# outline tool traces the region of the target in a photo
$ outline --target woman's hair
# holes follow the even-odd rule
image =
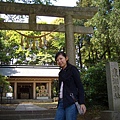
[[[65,57],[66,58],[67,57],[66,53],[62,52],[64,51],[58,51],[60,52],[56,53],[55,57],[55,61],[56,61],[58,56],[61,55]]]

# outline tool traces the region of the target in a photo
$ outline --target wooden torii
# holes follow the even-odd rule
[[[66,52],[69,58],[70,63],[75,65],[75,52],[74,37],[74,33],[87,34],[91,34],[93,33],[93,29],[92,27],[76,26],[73,25],[73,18],[76,19],[90,19],[96,14],[97,10],[97,8],[93,7],[84,7],[86,8],[78,7],[72,7],[54,6],[47,5],[31,4],[12,3],[4,2],[0,2],[0,14],[7,14],[24,15],[28,15],[29,17],[29,23],[22,23],[4,22],[4,25],[1,21],[0,24],[0,29],[3,30],[10,30],[11,27],[13,31],[14,30],[21,30],[42,31],[46,31],[53,32],[51,31],[58,32],[65,32],[65,38],[66,48]],[[64,18],[64,25],[43,24],[37,24],[36,21],[36,16],[45,16],[60,17]],[[60,29],[57,29],[58,28]]]

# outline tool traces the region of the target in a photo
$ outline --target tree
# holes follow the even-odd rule
[[[6,31],[0,31],[0,64],[10,64],[11,58],[7,53],[6,51],[8,51],[7,48],[8,50],[7,44],[6,46],[5,35]]]
[[[83,69],[82,68],[81,75],[82,82],[84,85],[85,92],[86,102],[89,107],[90,106],[96,105],[107,106],[108,108],[108,103],[107,90],[106,75],[105,64],[101,62],[102,63],[97,64],[94,66],[89,67],[87,70]],[[102,87],[102,92],[101,90]]]
[[[120,15],[116,16],[115,14],[117,13],[118,15],[120,12],[120,7],[118,7],[120,4],[120,2],[116,1],[113,1],[105,0],[99,3],[99,9],[98,13],[94,16],[94,18],[90,20],[89,25],[92,25],[94,28],[94,34],[91,41],[96,41],[97,47],[97,51],[96,49],[97,55],[97,59],[98,61],[102,60],[107,61],[111,60],[114,61],[119,61],[120,59],[118,54],[119,52],[117,51],[120,51],[119,42],[118,38],[120,38],[119,30],[120,26],[118,25],[120,22],[118,19],[119,17],[120,19]],[[113,19],[114,17],[114,21]],[[114,30],[114,34],[113,32]]]
[[[8,90],[9,88],[10,83],[7,81],[8,77],[0,75],[0,85],[3,89],[4,92]]]
[[[94,64],[94,58],[91,57],[91,49],[92,51],[91,47],[92,45],[90,40],[91,40],[92,35],[90,34],[79,34],[75,35],[76,51],[76,57],[77,55],[76,60],[77,66],[81,68],[79,69],[84,69],[82,68],[87,67],[93,64]],[[77,5],[79,7],[91,7],[92,3],[92,1],[90,0],[78,0]],[[89,20],[83,19],[81,20],[74,20],[74,24],[77,25],[81,26],[85,26],[85,23]],[[93,55],[93,50],[92,53]]]
[[[98,7],[98,11],[92,19],[86,21],[82,20],[74,22],[77,24],[85,25],[87,27],[92,26],[94,30],[94,34],[90,35],[79,35],[79,39],[77,39],[78,41],[76,42],[78,47],[80,46],[79,54],[77,55],[81,57],[81,64],[85,66],[85,69],[81,68],[81,78],[83,82],[85,90],[86,95],[86,103],[89,105],[95,105],[108,106],[107,95],[107,89],[105,69],[105,63],[109,61],[115,61],[120,62],[120,39],[119,41],[120,35],[120,1],[116,0],[91,0],[93,1],[89,0],[88,1],[84,0],[80,1],[80,0],[78,2],[78,6],[94,6]],[[101,93],[101,86],[103,91]],[[85,41],[88,39],[89,42]],[[89,38],[86,37],[89,36]]]
[[[51,39],[52,43],[51,43],[54,50],[55,48],[55,52],[62,50],[65,50],[65,34],[63,33],[58,32],[60,33],[57,32],[55,32],[51,34]],[[64,24],[64,19],[62,18],[58,18],[56,19],[51,23],[58,24],[56,25]]]
[[[0,31],[1,34],[0,39],[0,45],[1,43],[0,52],[0,60],[1,64],[11,64],[12,61],[17,58],[16,54],[17,56],[17,50],[19,49],[20,43],[20,35],[13,31],[9,31],[5,30],[6,31],[2,30],[4,31]]]
[[[96,0],[98,1],[92,0],[93,1],[89,0],[87,1],[85,0],[81,0],[83,1],[78,1],[78,6],[83,6],[81,7],[88,6],[95,6],[99,9],[95,16],[91,19],[87,21],[82,20],[79,22],[82,23],[81,21],[83,21],[83,26],[84,25],[88,27],[88,26],[92,26],[94,29],[94,33],[93,35],[89,35],[90,37],[90,42],[87,42],[83,41],[83,46],[80,50],[81,54],[82,64],[83,65],[86,67],[90,67],[90,66],[98,63],[101,61],[107,62],[108,61],[120,61],[119,50],[120,52],[120,46],[119,42],[120,34],[119,35],[120,29],[120,1],[108,0]],[[86,36],[80,35],[79,35],[81,39],[85,39]]]
[[[2,98],[3,92],[5,92],[9,90],[9,85],[11,84],[7,81],[7,77],[0,75],[0,88],[1,100],[1,104],[2,102]]]

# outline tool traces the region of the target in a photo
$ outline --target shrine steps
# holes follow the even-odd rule
[[[55,109],[50,109],[52,110],[47,110],[33,111],[0,111],[0,120],[54,120],[55,115],[56,111]]]

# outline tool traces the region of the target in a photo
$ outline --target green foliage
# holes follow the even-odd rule
[[[54,55],[56,52],[56,48],[54,52],[54,49],[52,45],[52,40],[54,39],[47,37],[46,39],[47,43],[46,47],[43,42],[42,45],[42,46],[39,50],[36,46],[34,50],[33,47],[32,47],[30,51],[27,47],[27,40],[29,44],[30,47],[30,42],[32,42],[32,46],[33,46],[33,39],[24,39],[24,46],[25,47],[21,46],[21,36],[17,33],[13,31],[1,31],[0,38],[0,63],[3,64],[11,64],[11,62],[13,62],[12,64],[26,64],[38,65],[36,64],[42,65],[49,64],[54,64]],[[42,34],[39,32],[30,32],[20,31],[24,34],[31,36],[39,36]],[[44,40],[43,41],[44,43]]]
[[[83,69],[81,73],[81,77],[84,87],[85,91],[86,101],[87,105],[90,106],[95,105],[108,106],[107,91],[106,75],[105,69],[105,65],[102,63],[98,63],[100,64],[97,64],[88,68],[87,70]]]
[[[52,90],[52,99],[54,97],[58,97],[59,95],[59,90],[58,85],[59,87],[58,82],[58,80],[54,80],[52,83],[52,88],[51,86]]]
[[[5,36],[5,30],[4,32],[0,31],[0,64],[9,64],[10,63],[10,59],[11,59],[9,55],[8,55],[6,50],[7,46],[6,44],[7,44],[4,38]]]
[[[120,47],[119,43],[120,33],[119,35],[120,29],[120,19],[119,21],[120,15],[120,0],[119,2],[115,1],[113,2],[106,0],[105,0],[99,3],[99,10],[97,14],[90,20],[89,25],[93,26],[94,28],[94,34],[91,40],[92,43],[95,47],[94,48],[97,54],[97,60],[104,60],[108,61],[111,60],[118,61],[119,63],[120,59],[119,52],[117,51],[120,51]],[[93,41],[96,41],[96,47],[94,44],[95,42]]]
[[[75,3],[77,3],[77,6],[88,7],[90,7],[92,3],[92,0],[81,0],[83,1],[79,0]]]
[[[77,42],[75,43],[80,43],[80,40],[83,39],[82,43],[82,47],[79,46],[79,44],[76,44],[77,48],[79,48],[79,53],[77,49],[77,51],[78,57],[76,58],[80,64],[82,69],[84,66],[89,68],[91,66],[100,62],[101,61],[106,62],[111,61],[115,61],[120,62],[120,55],[119,57],[120,51],[120,29],[120,1],[116,0],[118,1],[110,0],[112,1],[106,0],[91,0],[85,1],[87,0],[81,0],[83,1],[78,0],[77,5],[81,7],[85,7],[94,6],[98,7],[98,12],[95,14],[93,18],[87,21],[83,20],[75,21],[78,25],[83,25],[87,27],[92,26],[94,30],[94,34],[92,35],[77,35],[81,37],[81,39],[76,39]],[[89,39],[90,42],[86,42],[86,36],[90,36]],[[81,57],[80,58],[80,59],[77,58]]]
[[[3,92],[5,92],[9,90],[9,86],[10,84],[7,80],[8,78],[4,76],[0,75],[0,87],[4,88],[3,89]]]
[[[83,1],[78,0],[77,6],[84,7],[94,6],[98,7],[98,11],[94,16],[93,18],[87,21],[83,20],[76,21],[74,22],[78,25],[83,25],[87,27],[92,26],[94,30],[94,34],[92,35],[78,35],[80,39],[76,38],[76,48],[78,48],[77,53],[77,59],[81,66],[81,72],[82,70],[81,77],[82,79],[84,84],[86,96],[86,102],[88,106],[99,105],[104,106],[108,106],[107,93],[106,76],[105,71],[105,67],[104,63],[108,62],[109,61],[116,61],[120,64],[120,1],[116,0],[86,0],[81,0]],[[89,41],[88,43],[86,37],[88,36],[89,37]],[[87,68],[84,71],[83,68]]]
[[[0,45],[1,43],[0,52],[0,64],[10,64],[12,60],[16,58],[16,51],[18,50],[20,42],[20,35],[15,32],[11,31],[0,31],[1,35],[0,36]]]
[[[51,48],[54,50],[56,51],[53,53],[63,50],[65,50],[65,34],[63,33],[54,32],[56,33],[52,33],[51,36]],[[55,24],[62,25],[64,24],[64,19],[62,18],[58,18],[51,23]]]

